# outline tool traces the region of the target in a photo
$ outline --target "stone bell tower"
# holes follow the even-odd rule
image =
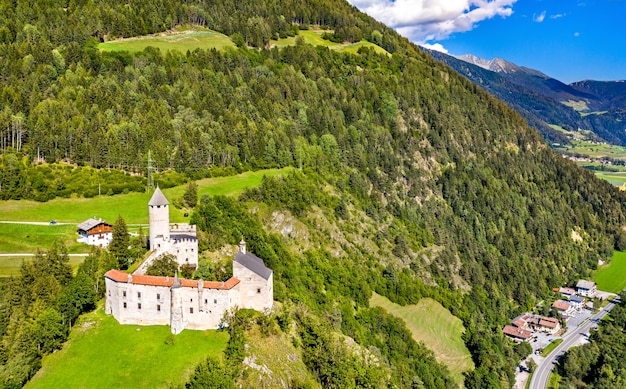
[[[149,212],[149,228],[150,250],[157,250],[163,242],[168,242],[170,237],[169,216],[169,203],[158,186],[157,187],[148,204]]]

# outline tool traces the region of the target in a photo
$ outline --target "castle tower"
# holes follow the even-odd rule
[[[159,248],[160,242],[169,241],[170,236],[169,219],[169,203],[157,185],[157,187],[148,204],[149,212],[149,226],[150,250],[155,250]]]

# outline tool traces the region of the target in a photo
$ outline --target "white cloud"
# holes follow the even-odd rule
[[[428,49],[444,53],[444,54],[448,54],[448,50],[441,44],[440,43],[430,44],[426,43],[422,43],[421,46],[427,49]]]
[[[484,20],[490,19],[496,16],[507,17],[513,13],[512,6],[517,0],[385,0],[348,0],[356,7],[385,24],[393,28],[416,43],[445,39],[453,33],[468,31],[474,28],[476,24]]]
[[[574,35],[575,37],[579,37],[580,35],[580,33],[579,32],[575,32]]]
[[[546,11],[543,11],[541,14],[537,15],[533,15],[533,20],[538,23],[542,23],[544,20],[546,15]]]
[[[555,14],[550,16],[551,19],[556,19],[561,18],[566,16],[566,14]]]

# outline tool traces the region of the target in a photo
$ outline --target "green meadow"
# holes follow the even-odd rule
[[[198,48],[203,49],[214,49],[221,50],[229,47],[234,48],[236,47],[230,38],[218,32],[196,26],[192,28],[187,29],[180,27],[171,32],[139,37],[128,38],[111,41],[99,44],[98,46],[100,50],[109,51],[118,51],[139,52],[150,46],[158,48],[164,52],[172,50],[183,52],[192,51]]]
[[[626,147],[608,144],[596,144],[588,141],[580,140],[572,140],[569,146],[561,148],[557,148],[557,150],[561,150],[571,154],[588,156],[591,158],[601,158],[606,157],[619,160],[626,160]]]
[[[364,40],[356,43],[347,44],[331,42],[331,41],[323,39],[322,36],[325,32],[330,32],[323,30],[301,30],[298,35],[303,37],[306,43],[316,46],[323,46],[335,50],[343,52],[347,52],[356,54],[360,47],[371,47],[378,53],[384,53],[388,54],[388,52],[379,46]],[[296,44],[296,37],[289,37],[277,40],[273,40],[270,42],[272,46],[281,47],[288,46],[292,46]]]
[[[36,253],[37,247],[46,250],[57,240],[64,241],[69,253],[89,253],[89,246],[76,243],[76,225],[91,217],[101,218],[113,224],[120,214],[129,227],[129,232],[136,232],[140,225],[148,225],[148,212],[147,205],[152,193],[130,193],[110,196],[100,196],[92,198],[60,198],[44,202],[21,200],[0,201],[0,250],[0,254]],[[234,176],[209,178],[197,181],[199,198],[204,195],[215,195],[236,196],[242,193],[245,189],[259,186],[264,176],[277,176],[289,173],[294,168],[284,168],[247,172]],[[9,276],[15,273],[22,261],[28,257],[0,257],[0,276]],[[171,203],[182,197],[186,189],[186,184],[162,190]],[[183,222],[189,219],[184,217],[185,210],[170,206],[170,221],[175,222]],[[42,224],[25,224],[3,223],[1,221],[37,222]],[[82,261],[82,258],[72,257],[71,261]],[[52,226],[48,223],[55,219],[58,223]],[[143,232],[147,233],[147,227]]]
[[[183,52],[199,49],[215,49],[220,50],[237,47],[229,37],[218,32],[196,26],[183,26],[169,32],[138,37],[120,39],[98,44],[99,49],[105,51],[118,51],[139,52],[150,46],[157,48],[164,52],[172,50]],[[323,30],[303,30],[298,33],[303,37],[306,43],[316,46],[324,46],[334,50],[343,52],[356,53],[360,47],[370,47],[379,53],[388,53],[382,48],[365,40],[349,44],[337,43],[322,39]],[[278,47],[291,46],[296,44],[296,37],[290,37],[271,41],[270,45]]]
[[[178,387],[184,384],[197,364],[208,354],[219,356],[225,348],[228,340],[228,334],[220,331],[185,331],[173,337],[173,343],[167,340],[172,339],[169,326],[149,326],[121,325],[111,316],[105,314],[99,307],[96,311],[82,316],[78,325],[73,330],[63,349],[44,357],[42,367],[35,376],[25,387],[33,389],[58,388],[161,388]]]
[[[474,367],[471,356],[462,339],[462,335],[465,330],[461,321],[435,300],[427,298],[421,299],[418,304],[403,306],[393,303],[383,296],[373,293],[370,304],[384,309],[391,314],[403,319],[414,338],[418,342],[423,342],[428,348],[434,352],[437,360],[446,365],[459,385],[462,385],[464,378],[462,373],[473,369]]]
[[[598,289],[604,291],[615,293],[620,293],[626,286],[626,252],[615,251],[610,263],[599,267],[594,277],[594,282],[596,282]]]

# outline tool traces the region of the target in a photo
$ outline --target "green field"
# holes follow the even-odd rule
[[[139,224],[148,226],[148,212],[147,205],[152,193],[131,193],[111,196],[103,196],[91,198],[55,199],[44,203],[24,200],[0,201],[0,221],[40,222],[40,225],[24,224],[10,224],[0,223],[0,254],[35,253],[38,247],[46,251],[55,240],[62,240],[68,248],[68,253],[89,253],[90,246],[76,243],[76,224],[96,216],[112,223],[121,215],[129,226],[129,232],[136,232]],[[263,170],[244,173],[234,176],[209,178],[197,181],[199,197],[205,194],[235,196],[243,192],[245,188],[250,188],[259,186],[264,176],[276,176],[289,173],[293,168]],[[0,257],[0,277],[15,275],[24,257]],[[185,185],[162,190],[171,203],[175,198],[182,197],[186,189]],[[188,220],[184,215],[184,210],[170,207],[170,221],[181,222]],[[75,265],[81,262],[82,258],[71,257]],[[52,220],[57,220],[58,224],[54,225],[47,224]],[[148,232],[147,227],[144,232]]]
[[[598,289],[604,291],[615,293],[620,293],[626,286],[626,252],[615,251],[610,264],[599,267],[594,277],[594,282],[596,282]]]
[[[322,34],[329,31],[319,30],[299,30],[299,35],[303,37],[306,43],[316,46],[323,46],[328,47],[331,49],[343,52],[357,53],[358,49],[365,46],[373,48],[378,53],[384,53],[388,54],[388,52],[379,46],[364,40],[356,43],[346,44],[332,42],[328,40],[322,39]],[[271,45],[277,47],[292,46],[296,44],[296,37],[290,37],[271,41]]]
[[[171,32],[139,37],[116,40],[99,44],[98,49],[106,51],[120,51],[139,52],[150,46],[158,48],[163,52],[174,50],[183,52],[192,51],[198,48],[203,49],[210,49],[214,48],[220,50],[229,47],[236,47],[230,38],[220,33],[208,29],[204,29],[200,27],[195,26],[191,29],[179,28]]]
[[[474,369],[471,356],[462,339],[464,328],[460,319],[454,316],[439,303],[432,299],[427,298],[421,299],[417,305],[400,306],[377,294],[374,292],[369,305],[381,307],[391,314],[403,319],[416,341],[422,342],[435,353],[437,360],[448,367],[457,383],[462,386],[464,378],[462,372]]]
[[[145,36],[121,39],[102,43],[98,45],[99,49],[105,51],[118,51],[139,52],[150,46],[155,47],[164,52],[174,50],[183,52],[192,51],[196,49],[215,49],[219,50],[236,47],[232,40],[227,36],[215,31],[196,26],[191,27],[179,27],[173,31]],[[378,53],[388,53],[383,48],[364,40],[356,43],[348,44],[336,43],[322,39],[323,30],[303,30],[298,33],[304,38],[306,43],[316,46],[320,45],[343,52],[357,53],[358,49],[365,46],[373,48]],[[294,36],[269,42],[273,46],[282,47],[295,45],[296,41]]]
[[[606,157],[619,160],[626,160],[626,147],[608,144],[596,144],[588,141],[576,140],[572,140],[570,146],[562,148],[557,148],[557,150],[566,152],[570,154],[589,156],[591,158],[602,158]]]
[[[104,314],[101,307],[94,312],[81,316],[79,327],[75,327],[63,349],[45,357],[41,369],[25,387],[32,388],[164,388],[177,386],[183,384],[198,363],[208,354],[219,356],[225,348],[228,338],[228,333],[215,331],[185,331],[174,337],[174,344],[167,345],[165,341],[170,333],[170,326],[148,326],[120,325],[113,317]]]
[[[9,256],[10,257],[0,257],[0,277],[18,276],[22,262],[30,260],[32,257],[17,256],[13,257]],[[83,256],[69,256],[69,265],[74,269],[78,268],[78,267],[83,261],[85,257]]]

